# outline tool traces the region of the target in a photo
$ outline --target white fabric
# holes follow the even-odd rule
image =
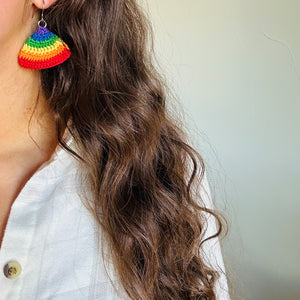
[[[207,241],[203,244],[203,248],[205,255],[203,258],[205,262],[209,265],[214,269],[220,272],[220,277],[217,281],[215,290],[217,299],[226,300],[230,300],[225,270],[220,244],[218,238],[214,238]],[[206,207],[210,209],[215,209],[212,199],[206,175],[206,172],[200,189],[201,198],[205,204],[205,208]],[[204,238],[214,235],[217,231],[215,219],[211,214],[205,213],[207,221],[206,231],[204,235]]]
[[[57,148],[51,159],[40,167],[27,182],[12,205],[0,251],[0,300],[77,300],[94,299],[101,300],[128,299],[124,291],[115,279],[112,266],[109,266],[108,272],[115,283],[120,289],[120,295],[114,289],[104,269],[97,241],[97,226],[92,216],[83,205],[78,195],[80,188],[78,177],[79,163],[73,156],[61,148]],[[3,267],[9,261],[18,261],[23,269],[17,278],[11,279],[6,278],[3,272]],[[217,246],[211,254],[224,269],[224,267],[219,245],[217,240]],[[219,291],[219,299],[230,299]],[[226,289],[226,280],[225,275],[222,279],[222,284]],[[72,138],[67,144],[72,148]],[[96,265],[99,271],[94,274]]]

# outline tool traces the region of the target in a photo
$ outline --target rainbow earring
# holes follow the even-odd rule
[[[20,66],[25,68],[32,69],[44,69],[53,67],[62,63],[69,58],[71,54],[70,50],[68,46],[63,40],[53,33],[46,28],[47,24],[43,17],[44,7],[44,0],[43,1],[43,6],[41,16],[41,18],[38,22],[38,29],[27,39],[19,53],[18,58],[18,62]],[[41,22],[43,22],[43,26],[41,26]]]

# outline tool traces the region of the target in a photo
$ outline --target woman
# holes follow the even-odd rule
[[[159,76],[153,67],[147,45],[149,26],[135,0],[1,0],[0,36],[1,42],[1,79],[0,84],[1,106],[1,146],[0,150],[1,174],[1,240],[0,263],[3,268],[0,279],[1,299],[225,299],[229,296],[223,291],[221,285],[226,286],[219,244],[214,240],[222,231],[221,215],[209,207],[209,193],[204,173],[204,165],[200,155],[185,141],[185,137],[165,108],[165,89]],[[47,44],[46,50],[37,46],[39,42]],[[60,41],[53,46],[50,41]]]

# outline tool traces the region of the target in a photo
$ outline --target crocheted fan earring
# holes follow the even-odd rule
[[[43,6],[41,16],[41,18],[38,22],[38,28],[28,39],[24,44],[22,48],[19,53],[18,60],[19,66],[30,69],[44,69],[53,67],[62,63],[69,58],[71,54],[70,50],[68,46],[63,40],[53,33],[46,28],[47,24],[43,17],[44,7],[44,0],[43,1]],[[43,23],[42,27],[41,25],[42,21]]]

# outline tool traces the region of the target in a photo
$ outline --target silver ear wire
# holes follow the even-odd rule
[[[44,3],[45,5],[44,0],[43,1],[43,5],[41,14],[41,18],[38,22],[38,26],[40,26],[45,28],[47,26],[47,22],[45,21],[43,17],[44,9]],[[40,25],[41,21],[42,22],[45,24],[42,26]]]

